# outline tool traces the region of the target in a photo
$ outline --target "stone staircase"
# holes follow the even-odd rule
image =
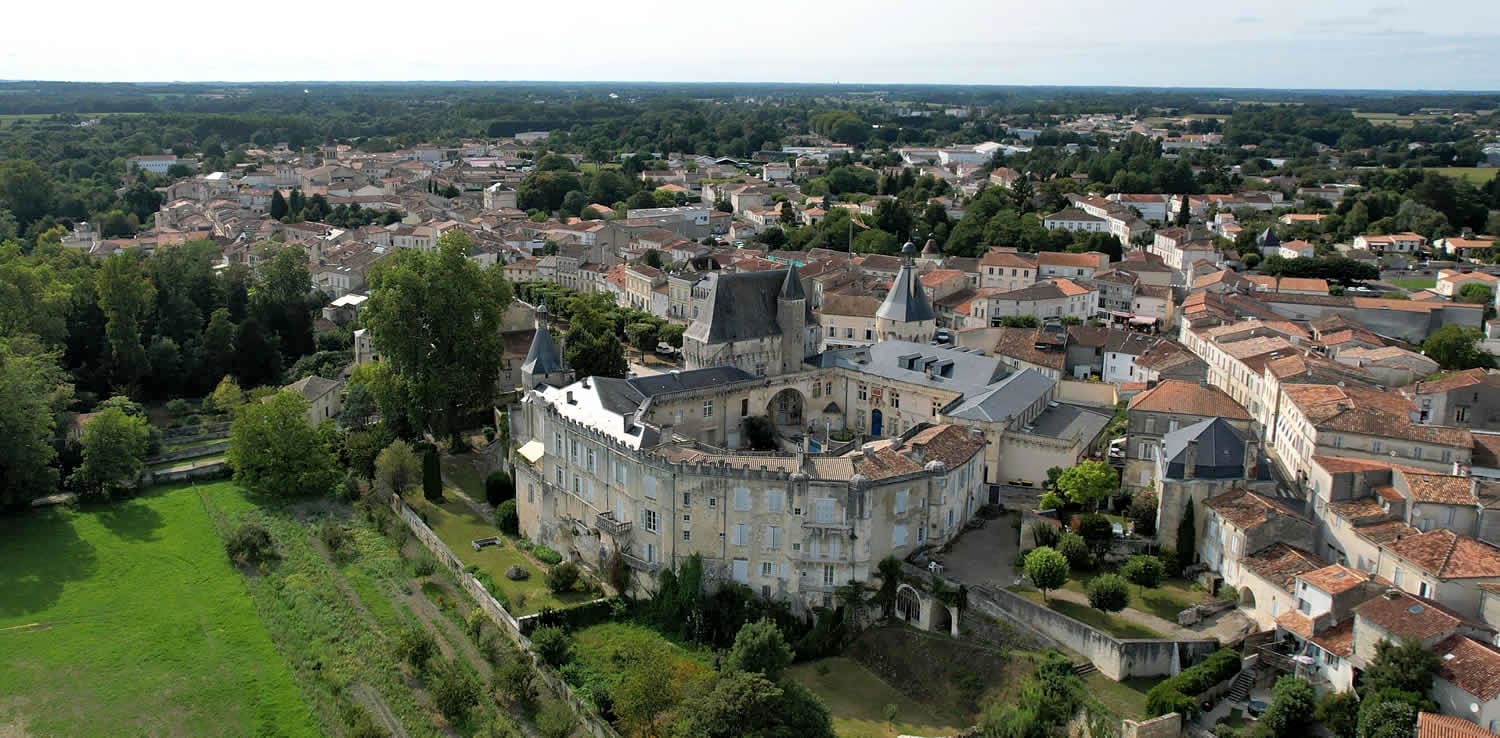
[[[1080,678],[1087,678],[1087,676],[1097,671],[1095,665],[1089,661],[1086,661],[1072,665],[1072,672]]]
[[[1252,666],[1241,671],[1232,683],[1226,699],[1232,703],[1240,703],[1246,701],[1258,675],[1258,667]]]

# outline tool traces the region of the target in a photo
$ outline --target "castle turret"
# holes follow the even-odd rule
[[[935,314],[920,283],[920,277],[913,266],[917,251],[915,243],[909,242],[902,248],[903,263],[884,301],[876,313],[877,339],[881,341],[894,340],[925,342],[931,340],[936,328]]]
[[[567,367],[552,338],[546,322],[547,310],[545,305],[539,304],[536,309],[536,328],[528,353],[522,365],[521,380],[523,389],[534,389],[540,384],[545,384],[555,387],[561,387],[574,381],[572,371]]]
[[[777,319],[781,340],[780,374],[791,373],[800,369],[804,358],[808,355],[808,310],[805,292],[795,266],[789,266],[777,298]]]

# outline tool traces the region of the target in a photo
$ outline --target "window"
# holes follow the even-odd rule
[[[748,582],[748,560],[744,559],[734,559],[732,563],[732,578],[736,581],[742,583]]]
[[[1419,596],[1425,598],[1431,598],[1433,593],[1431,587],[1428,582],[1424,581],[1419,583],[1418,592]]]
[[[824,386],[824,393],[829,396],[833,396],[833,389],[832,382],[827,382]]]
[[[581,480],[576,474],[573,478],[573,491],[575,495],[581,495]]]
[[[890,393],[890,406],[893,408],[900,408],[900,399],[899,392],[892,390]]]
[[[554,437],[554,451],[562,454],[563,446],[562,434],[559,432],[555,432]]]
[[[587,449],[587,467],[591,473],[596,472],[596,459],[594,449]]]
[[[1402,586],[1403,578],[1403,570],[1398,567],[1395,570],[1393,576],[1393,583],[1398,587]]]
[[[1381,452],[1382,446],[1381,441],[1377,440],[1373,440],[1371,443],[1371,452],[1376,453]]]
[[[907,490],[901,490],[896,493],[894,513],[897,515],[901,515],[907,512],[909,493]]]
[[[772,550],[780,550],[782,543],[782,530],[780,526],[767,526],[766,533],[767,547]]]
[[[1458,423],[1464,423],[1467,421],[1469,408],[1460,406],[1456,408],[1455,415],[1455,421]]]
[[[907,541],[907,527],[904,525],[896,525],[893,527],[892,540],[892,545],[897,547],[905,546]]]
[[[674,424],[681,424],[683,421],[683,411],[680,409],[674,411]]]
[[[823,584],[826,586],[832,586],[835,582],[835,566],[831,565],[824,565],[823,574]]]
[[[708,508],[715,508],[716,506],[717,499],[711,496],[708,500]]]
[[[691,531],[686,529],[682,530],[682,540],[685,542],[691,542]]]
[[[772,490],[767,493],[767,511],[770,513],[779,513],[783,512],[784,506],[784,492],[781,490]]]
[[[646,531],[653,533],[659,532],[659,517],[657,512],[647,508],[644,512],[644,524]]]
[[[650,475],[646,475],[643,480],[643,495],[648,499],[657,499],[657,481],[655,477]]]
[[[734,491],[733,509],[736,511],[747,511],[751,510],[750,492],[749,488],[737,487]]]
[[[1145,432],[1150,433],[1154,433],[1156,430],[1156,418],[1148,416],[1145,420]]]
[[[527,499],[528,503],[534,503],[535,499],[535,494],[534,496],[535,489],[534,484],[528,483],[527,488]]]
[[[648,562],[655,562],[657,559],[657,552],[656,545],[652,543],[645,543],[643,546],[643,558]]]
[[[764,578],[770,578],[775,576],[775,564],[768,561],[766,562],[762,562],[761,567],[761,576]]]
[[[577,464],[579,455],[578,452],[578,444],[576,439],[569,439],[570,457],[573,463]]]
[[[614,475],[616,483],[624,484],[627,479],[627,470],[625,462],[622,460],[616,460],[614,463]]]
[[[868,387],[864,384],[857,384],[857,395],[859,400],[863,401],[868,399]]]
[[[560,487],[565,484],[564,477],[564,472],[563,467],[559,466],[555,468],[556,484]]]
[[[691,522],[691,513],[684,513],[681,520],[685,523]]]
[[[1298,611],[1304,614],[1311,614],[1311,603],[1304,599],[1299,598],[1297,606]]]
[[[814,509],[815,521],[821,523],[830,523],[834,522],[835,499],[831,498],[816,498],[814,501]]]
[[[702,408],[702,416],[706,418],[713,416],[713,400],[704,400]]]
[[[746,546],[748,542],[748,525],[742,524],[735,524],[733,528],[732,544],[736,546]]]
[[[744,398],[746,399],[742,399],[741,408],[741,416],[743,417],[748,416],[749,404],[748,398]]]

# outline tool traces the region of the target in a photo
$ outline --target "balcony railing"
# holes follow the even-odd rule
[[[651,562],[629,553],[621,552],[620,556],[626,565],[631,569],[649,574],[654,574],[660,569],[659,563]]]
[[[805,519],[802,524],[803,529],[807,529],[825,531],[834,531],[846,533],[852,532],[853,526],[851,523],[843,521],[819,521],[811,519]]]
[[[595,526],[600,530],[614,537],[620,537],[628,535],[632,530],[634,524],[630,521],[622,521],[616,520],[612,512],[604,512],[596,514]]]

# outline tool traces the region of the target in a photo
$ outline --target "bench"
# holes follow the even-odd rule
[[[470,542],[473,550],[477,552],[487,546],[498,546],[501,542],[499,537],[489,537],[487,538],[476,539]]]

